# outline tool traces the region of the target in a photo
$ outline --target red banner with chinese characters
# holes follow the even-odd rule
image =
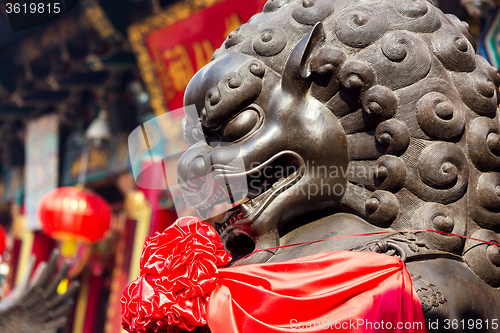
[[[144,35],[144,42],[154,67],[156,81],[160,88],[166,106],[171,110],[182,107],[185,88],[194,74],[210,61],[213,53],[224,41],[229,33],[248,20],[255,14],[262,10],[266,0],[250,0],[246,1],[236,0],[225,0],[217,3],[209,7],[196,12],[192,15],[167,26],[156,29]],[[153,107],[158,112],[154,102]]]

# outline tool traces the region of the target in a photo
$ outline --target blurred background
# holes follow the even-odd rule
[[[74,296],[75,306],[64,331],[76,333],[108,333],[121,332],[120,297],[127,284],[139,274],[139,261],[145,237],[169,226],[177,217],[169,190],[140,188],[135,183],[128,154],[128,135],[141,124],[169,110],[180,108],[185,87],[194,73],[210,61],[213,51],[220,46],[229,33],[262,9],[265,0],[80,0],[77,6],[64,15],[43,25],[16,33],[12,32],[4,5],[0,0],[0,299],[11,291],[25,274],[30,256],[35,253],[37,263],[46,260],[53,249],[59,248],[64,259],[71,260],[71,271],[59,288],[62,293],[73,279],[82,283],[79,292]],[[496,67],[500,66],[499,49],[500,10],[495,0],[441,0],[433,2],[446,13],[451,13],[468,22],[481,54]],[[146,155],[133,163],[149,163]],[[152,183],[163,176],[150,174]]]

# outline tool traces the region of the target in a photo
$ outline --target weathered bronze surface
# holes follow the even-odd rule
[[[48,263],[40,263],[31,281],[34,265],[34,257],[31,258],[29,269],[22,282],[9,294],[7,298],[0,301],[0,332],[5,333],[57,333],[61,329],[65,327],[68,316],[73,307],[73,297],[79,287],[78,283],[74,282],[70,288],[63,294],[57,293],[57,288],[60,283],[65,277],[69,268],[69,263],[64,266],[61,270],[57,270],[57,260],[59,256],[58,252],[54,250]]]
[[[196,105],[200,119],[185,119],[185,138],[193,145],[183,156],[178,166],[179,179],[188,183],[186,195],[202,215],[207,202],[217,202],[222,184],[203,181],[207,172],[224,173],[230,179],[233,174],[245,172],[248,182],[247,202],[228,213],[218,228],[226,247],[237,259],[255,250],[338,236],[386,230],[408,230],[427,229],[456,234],[499,243],[500,217],[500,129],[498,105],[499,74],[476,51],[467,24],[450,15],[446,15],[425,0],[348,1],[342,0],[269,0],[260,14],[233,32],[214,54],[213,61],[196,74],[189,85],[185,97],[185,105]],[[400,256],[406,262],[427,318],[500,320],[500,247],[435,233],[415,232],[331,240],[298,247],[256,253],[236,264],[282,261],[324,251],[341,250],[374,251]],[[239,153],[243,157],[246,171],[224,168]],[[497,331],[485,325],[478,331]]]

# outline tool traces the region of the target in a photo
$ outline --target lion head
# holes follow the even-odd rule
[[[279,245],[279,237],[296,227],[332,213],[345,212],[357,215],[375,226],[397,230],[429,229],[499,242],[497,232],[500,228],[500,128],[497,96],[500,79],[496,70],[477,54],[467,25],[451,15],[446,15],[425,0],[379,1],[330,0],[269,0],[261,13],[231,33],[208,65],[195,75],[186,91],[185,105],[196,105],[199,118],[185,119],[185,138],[193,145],[178,163],[179,178],[187,184],[184,194],[192,207],[207,209],[207,202],[217,203],[220,184],[212,182],[195,182],[209,172],[223,172],[228,176],[245,174],[248,184],[245,202],[228,213],[219,228],[223,242],[233,255],[240,256],[253,250]],[[492,285],[500,285],[500,256],[496,247],[479,253],[470,250],[464,257],[474,271]],[[418,235],[431,248],[460,255],[471,247],[458,237],[435,234]],[[243,158],[245,170],[224,168],[238,153]],[[481,271],[496,272],[494,277]]]

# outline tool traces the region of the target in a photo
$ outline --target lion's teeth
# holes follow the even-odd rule
[[[275,189],[285,182],[286,180],[286,178],[282,178],[284,177],[281,178],[271,186],[273,187],[271,188]]]
[[[248,216],[251,210],[250,206],[249,206],[246,204],[242,204],[241,206],[241,210],[244,216]]]

